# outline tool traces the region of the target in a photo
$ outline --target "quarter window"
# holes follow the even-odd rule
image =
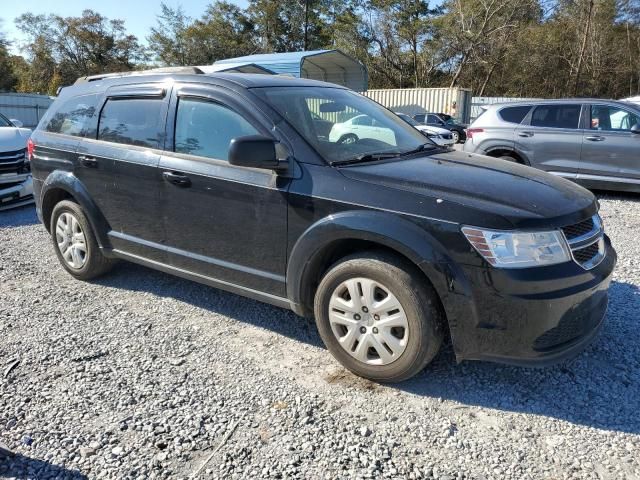
[[[630,131],[632,127],[640,122],[639,116],[618,107],[595,105],[591,107],[591,117],[590,128],[594,130],[609,131]]]
[[[105,104],[100,115],[98,134],[98,140],[151,148],[160,148],[163,135],[163,121],[161,116],[163,101],[159,98],[129,98],[123,99],[111,98]]]
[[[74,136],[84,136],[90,119],[94,114],[96,109],[98,95],[92,94],[72,98],[65,102],[61,106],[53,115],[48,122],[45,128],[46,132],[56,133]]]
[[[520,106],[508,107],[502,108],[499,112],[499,116],[506,122],[517,124],[521,123],[531,108],[530,104],[529,106]]]
[[[196,155],[222,160],[228,160],[229,145],[232,139],[239,137],[259,134],[258,130],[240,115],[234,111],[222,105],[210,101],[184,98],[179,100],[177,112],[175,135],[175,152]]]
[[[535,108],[532,117],[531,126],[558,128],[571,129],[578,129],[581,109],[581,105],[543,105]]]

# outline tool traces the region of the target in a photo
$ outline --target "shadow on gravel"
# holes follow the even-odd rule
[[[594,343],[572,361],[541,369],[519,368],[483,362],[467,362],[457,365],[451,347],[445,348],[430,366],[419,375],[394,387],[421,396],[449,399],[464,405],[477,406],[512,412],[545,416],[595,428],[636,434],[640,433],[640,416],[638,412],[640,392],[640,323],[637,316],[640,311],[640,288],[634,284],[613,282],[610,288],[610,300],[606,323]]]
[[[270,330],[298,341],[325,349],[313,322],[298,316],[293,312],[214,288],[127,262],[121,262],[109,274],[94,281],[97,284],[125,290],[147,292],[158,296],[171,298],[242,322]]]
[[[35,459],[18,454],[11,457],[0,456],[0,478],[31,479],[44,479],[77,480],[87,480],[88,477],[76,470],[69,470],[61,466],[54,465],[42,460]]]
[[[13,228],[34,225],[39,223],[34,205],[32,204],[21,207],[14,208],[9,210],[0,211],[0,228]]]
[[[640,394],[640,323],[637,319],[640,311],[640,288],[633,284],[613,282],[610,289],[610,302],[607,318],[599,336],[583,353],[569,362],[542,369],[520,368],[482,362],[465,362],[456,365],[451,345],[445,346],[435,360],[422,373],[410,380],[390,387],[420,396],[447,399],[469,406],[480,406],[504,411],[545,416],[595,428],[640,434],[640,416],[637,411]],[[129,263],[123,262],[109,274],[94,283],[124,290],[146,292],[162,297],[168,297],[249,324],[270,330],[278,334],[324,349],[314,324],[288,311],[216,289]]]

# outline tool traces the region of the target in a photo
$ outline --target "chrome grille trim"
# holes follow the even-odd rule
[[[586,270],[593,269],[602,262],[606,254],[606,248],[604,240],[604,231],[601,219],[598,214],[592,216],[593,229],[589,232],[569,240],[563,228],[561,230],[563,235],[569,246],[573,261]],[[598,249],[595,255],[587,260],[581,261],[575,255],[597,243]]]

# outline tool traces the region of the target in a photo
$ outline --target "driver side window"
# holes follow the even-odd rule
[[[258,130],[251,125],[246,119],[236,112],[225,106],[208,100],[191,98],[181,98],[178,103],[175,130],[175,139],[174,148],[175,152],[206,157],[221,160],[228,160],[229,145],[233,138],[259,134]]]
[[[640,122],[639,116],[618,107],[599,105],[593,105],[591,108],[591,122],[590,127],[592,130],[609,131],[629,131]]]

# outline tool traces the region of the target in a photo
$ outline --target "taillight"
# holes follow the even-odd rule
[[[29,138],[27,144],[27,160],[30,161],[32,160],[32,156],[34,152],[35,146],[35,144],[31,138]]]
[[[481,128],[470,128],[466,130],[467,138],[470,139],[474,137],[472,136],[476,133],[482,133],[484,130]]]

